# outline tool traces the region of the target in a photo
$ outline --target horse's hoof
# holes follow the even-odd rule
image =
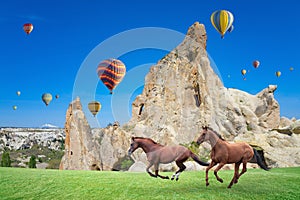
[[[209,186],[209,183],[206,183],[206,187]]]
[[[171,180],[174,180],[174,177],[172,177]]]
[[[168,175],[167,177],[166,175],[165,179],[169,179]]]
[[[231,189],[231,185],[230,185],[226,188]]]
[[[180,178],[176,178],[176,181],[180,180],[178,179]]]

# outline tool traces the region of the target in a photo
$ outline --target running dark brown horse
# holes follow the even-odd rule
[[[199,164],[204,166],[208,166],[210,164],[200,160],[195,154],[185,147],[180,145],[166,146],[160,144],[156,142],[149,138],[137,137],[132,137],[132,142],[128,151],[129,157],[137,148],[142,148],[145,153],[146,153],[149,164],[146,169],[150,176],[155,177],[159,177],[163,179],[169,179],[169,176],[163,176],[158,174],[159,168],[159,163],[166,164],[175,161],[177,166],[180,168],[177,172],[172,175],[171,180],[174,180],[175,177],[177,181],[181,172],[185,170],[186,166],[183,163],[190,157]],[[150,168],[154,165],[155,173],[150,172]]]
[[[248,144],[243,142],[239,143],[229,143],[222,138],[217,132],[212,129],[208,127],[203,127],[203,132],[202,130],[200,137],[196,140],[199,145],[205,141],[209,141],[212,148],[211,153],[211,161],[210,165],[206,168],[206,186],[210,185],[209,184],[208,179],[208,171],[213,167],[218,164],[219,164],[214,171],[214,174],[219,182],[223,183],[223,179],[220,178],[217,173],[225,164],[230,164],[235,163],[234,175],[228,187],[231,188],[233,184],[236,184],[241,175],[247,171],[246,164],[251,160],[255,160],[260,167],[265,170],[269,170],[269,168],[263,163],[262,159],[257,151]],[[242,162],[243,164],[243,168],[240,174],[239,172],[239,167]]]

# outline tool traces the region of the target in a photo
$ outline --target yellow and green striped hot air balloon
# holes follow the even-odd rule
[[[117,59],[106,59],[99,63],[98,67],[97,68],[97,72],[98,76],[105,85],[110,91],[110,94],[112,94],[112,92],[115,88],[122,80],[126,73],[126,68],[123,62]]]
[[[211,22],[215,29],[221,34],[221,38],[223,38],[227,30],[231,27],[234,20],[233,14],[230,12],[226,10],[218,10],[214,12],[213,12],[210,19],[211,19]]]
[[[101,107],[101,106],[100,102],[96,101],[92,101],[88,103],[88,108],[95,118],[95,115],[100,111]]]
[[[49,93],[44,93],[42,96],[42,100],[46,105],[47,107],[49,104],[52,100],[52,95]]]

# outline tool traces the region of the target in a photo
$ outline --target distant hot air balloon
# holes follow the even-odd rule
[[[290,67],[289,70],[292,71],[295,69],[292,67]]]
[[[213,12],[210,19],[211,19],[211,22],[215,29],[221,34],[221,38],[223,38],[226,32],[231,27],[234,20],[232,13],[226,10],[218,10],[214,12]]]
[[[19,97],[21,93],[22,92],[18,91],[16,93]]]
[[[254,63],[253,64],[254,68],[258,68],[258,67],[260,64],[261,63],[257,60],[256,60],[252,62]]]
[[[13,107],[13,110],[16,110],[17,108],[17,106],[15,104]]]
[[[94,118],[96,114],[100,111],[101,107],[101,106],[100,102],[96,101],[92,101],[88,104],[88,108],[90,111],[94,116]]]
[[[55,98],[58,99],[59,97],[58,93],[57,95],[56,93]]]
[[[47,106],[48,106],[52,99],[52,95],[49,93],[45,93],[42,95],[42,99],[43,101],[46,105]]]
[[[33,29],[33,25],[31,23],[27,23],[23,25],[23,29],[28,36],[32,31]]]
[[[121,82],[126,73],[126,68],[123,62],[119,60],[115,59],[106,59],[99,63],[98,67],[97,68],[97,72],[98,76],[105,85],[110,91],[111,95],[113,90],[120,82]]]
[[[242,75],[245,75],[247,71],[244,69],[241,70]]]
[[[231,25],[228,30],[229,34],[230,33],[234,30],[234,26],[232,25]]]
[[[275,73],[277,77],[280,77],[281,76],[281,72],[280,71],[276,71],[276,73]]]

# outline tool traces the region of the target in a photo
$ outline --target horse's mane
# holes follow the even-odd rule
[[[223,139],[222,136],[220,134],[211,128],[209,127],[206,128],[208,129],[218,136],[221,140],[225,141],[224,137]]]
[[[161,145],[150,138],[140,137],[133,137],[136,139],[142,139],[147,140],[153,143],[154,144],[158,144]]]

